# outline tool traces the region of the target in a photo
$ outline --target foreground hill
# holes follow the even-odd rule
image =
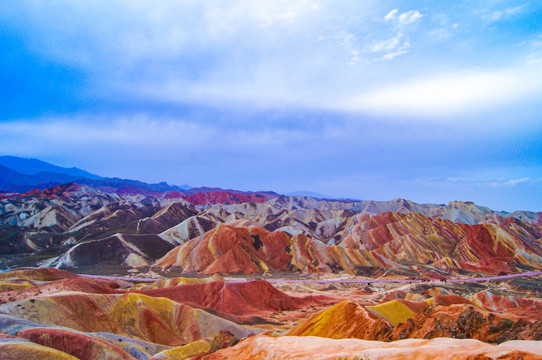
[[[162,279],[135,284],[136,279],[102,279],[78,275],[61,270],[48,268],[0,273],[0,356],[4,359],[121,359],[125,360],[230,359],[331,359],[345,358],[384,359],[542,359],[542,324],[540,299],[513,291],[509,280],[502,280],[481,284],[449,284],[438,282],[410,284],[385,282],[376,282],[361,291],[356,283],[346,285],[338,278],[327,277],[327,284],[311,281],[300,284],[287,279],[274,279],[275,286],[266,281],[225,281],[216,277]],[[540,281],[540,277],[531,276],[530,281]]]
[[[277,338],[262,335],[248,338],[236,346],[200,358],[208,360],[245,359],[257,360],[274,359],[318,360],[355,359],[388,360],[386,359],[407,360],[415,358],[429,360],[436,359],[461,359],[465,360],[476,359],[540,359],[542,355],[538,341],[528,341],[504,343],[497,346],[488,344],[474,340],[442,339],[425,340],[421,339],[411,339],[388,343],[372,341],[349,339],[334,340],[315,337],[283,337]]]

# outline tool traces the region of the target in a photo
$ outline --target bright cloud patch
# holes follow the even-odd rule
[[[542,85],[535,80],[538,76],[542,75],[542,65],[534,63],[506,69],[500,69],[492,72],[482,71],[466,71],[413,80],[378,90],[366,92],[348,99],[341,105],[351,110],[366,111],[393,115],[406,114],[431,117],[463,113],[470,111],[475,111],[493,106],[502,106],[516,102],[521,99],[528,99],[533,97],[542,90]]]
[[[398,13],[398,9],[395,9],[391,11],[383,18],[388,21],[394,20],[397,21],[398,25],[402,25],[400,26],[411,24],[422,18],[424,16],[417,10],[412,10],[399,14]]]

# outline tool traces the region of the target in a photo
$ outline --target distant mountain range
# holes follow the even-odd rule
[[[178,191],[183,192],[192,188],[188,185],[175,186],[163,182],[156,184],[151,184],[135,180],[102,177],[74,167],[68,168],[58,166],[36,159],[29,159],[12,156],[0,156],[0,191],[22,193],[32,190],[41,190],[72,182],[76,182],[81,185],[87,185],[108,192],[116,192],[116,191],[140,193],[145,194],[154,194],[169,191]]]
[[[37,175],[41,173],[51,174],[49,173],[68,175],[74,178],[101,179],[102,177],[77,168],[76,167],[68,168],[58,166],[36,159],[31,158],[29,159],[12,156],[0,156],[0,166],[13,170],[21,174],[32,175]]]
[[[244,191],[211,187],[194,187],[187,185],[171,185],[164,182],[151,184],[137,180],[103,177],[75,167],[69,168],[58,166],[36,159],[29,159],[13,156],[0,156],[0,192],[17,193],[25,193],[32,190],[43,190],[65,184],[75,182],[80,185],[86,185],[105,192],[115,192],[125,194],[140,194],[156,196],[171,191],[170,197],[178,198],[182,195],[190,196],[200,193],[223,193],[221,203],[228,201],[227,197],[232,197],[224,194],[235,194],[235,198],[241,194],[249,196],[253,194],[260,194],[274,196],[278,196],[277,192],[267,191]],[[332,199],[332,197],[315,192],[305,191],[298,191],[284,195],[307,197],[322,199]],[[240,203],[235,199],[232,203]]]

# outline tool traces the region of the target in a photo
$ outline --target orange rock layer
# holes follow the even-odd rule
[[[446,338],[428,340],[420,339],[411,339],[392,342],[385,342],[350,339],[328,339],[316,337],[297,337],[293,336],[277,337],[258,335],[246,339],[233,347],[221,350],[209,355],[199,358],[206,360],[227,360],[231,359],[242,360],[259,360],[276,359],[309,360],[363,359],[380,360],[407,360],[418,359],[431,360],[435,359],[463,360],[500,358],[501,359],[511,359],[538,360],[542,359],[542,349],[538,342],[528,341],[507,342],[497,346],[474,340],[446,339]]]

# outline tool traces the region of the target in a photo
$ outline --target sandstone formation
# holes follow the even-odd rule
[[[511,213],[499,212],[468,202],[452,202],[447,205],[419,204],[403,199],[384,201],[331,200],[279,195],[271,192],[246,192],[213,188],[183,189],[165,184],[148,184],[127,180],[102,178],[43,187],[20,193],[14,191],[0,193],[0,268],[7,271],[0,273],[0,358],[111,359],[330,359],[541,359],[542,323],[542,280],[542,213],[519,211]]]
[[[317,360],[357,359],[383,360],[442,359],[500,359],[542,359],[542,349],[537,341],[529,341],[507,342],[496,346],[475,340],[445,339],[445,338],[428,340],[420,339],[411,339],[392,342],[384,342],[353,339],[328,339],[316,337],[297,337],[293,336],[273,337],[260,335],[247,338],[234,347],[221,350],[201,358],[206,360],[247,359],[255,360],[276,359]]]
[[[5,284],[18,279],[29,283],[28,287],[0,292],[0,352],[7,353],[6,358],[59,358],[160,359],[164,360],[197,358],[201,359],[244,358],[307,358],[337,359],[337,357],[389,358],[476,358],[506,356],[513,358],[535,359],[540,357],[539,342],[542,338],[542,321],[539,310],[540,302],[534,299],[493,294],[486,290],[474,292],[469,296],[457,296],[454,291],[472,291],[480,288],[454,284],[438,286],[434,283],[408,285],[384,294],[373,291],[341,292],[337,290],[330,296],[317,295],[291,296],[279,290],[266,281],[225,281],[219,278],[177,278],[133,286],[128,281],[91,278],[55,269],[35,269],[0,273]],[[339,301],[343,296],[364,298],[363,304],[351,300]],[[252,336],[270,330],[280,337]],[[440,346],[453,349],[452,355],[436,349]],[[480,339],[486,342],[458,340],[452,338]],[[357,338],[371,341],[351,340],[345,342],[344,338]],[[497,348],[487,342],[500,344]],[[318,344],[327,344],[325,350]]]
[[[263,280],[245,282],[232,282],[216,281],[204,283],[179,285],[180,286],[146,290],[138,290],[137,293],[155,297],[167,298],[177,302],[184,303],[203,308],[207,308],[223,314],[230,314],[242,316],[247,315],[259,315],[275,311],[290,310],[301,308],[313,304],[319,304],[325,302],[327,298],[314,296],[298,297],[290,296],[278,290],[268,282]]]
[[[97,266],[143,267],[150,266],[174,246],[186,244],[183,249],[157,263],[159,268],[178,267],[188,272],[217,273],[265,273],[269,271],[318,272],[355,272],[365,267],[415,270],[418,275],[439,278],[443,273],[461,270],[491,273],[510,273],[542,267],[542,250],[540,246],[542,214],[522,211],[511,213],[498,212],[467,202],[453,202],[447,205],[417,204],[407,200],[375,201],[331,200],[283,196],[272,193],[255,193],[203,188],[184,192],[159,191],[163,186],[149,192],[136,184],[120,188],[94,187],[69,183],[12,196],[4,195],[0,202],[0,267],[29,266],[54,266],[67,269]],[[211,247],[218,246],[216,254],[206,254],[199,248],[195,251],[206,260],[196,266],[190,249],[196,249],[196,242],[208,243],[212,237]],[[257,235],[264,246],[247,238],[242,227],[248,228],[248,236]],[[222,251],[228,246],[232,246],[231,252]],[[233,231],[239,233],[227,240]]]
[[[275,271],[326,272],[354,271],[361,266],[406,268],[401,262],[409,261],[419,263],[412,268],[424,272],[424,264],[431,264],[433,268],[448,271],[454,268],[498,274],[503,271],[512,272],[517,271],[516,266],[542,268],[542,248],[536,245],[541,233],[539,229],[530,227],[521,227],[518,220],[512,220],[507,226],[491,224],[472,225],[460,224],[437,218],[429,218],[420,214],[383,213],[375,215],[358,215],[354,217],[356,224],[348,228],[348,233],[339,245],[327,245],[320,241],[278,230],[271,232],[242,220],[231,221],[179,246],[157,261],[155,266],[164,269],[175,267],[185,272],[194,272],[206,274],[221,273],[239,273],[246,274],[271,272]],[[434,272],[436,278],[443,277]]]
[[[322,312],[317,315],[302,322],[289,331],[286,335],[293,336],[316,336],[337,339],[349,338],[368,339],[383,341],[387,341],[392,330],[392,326],[387,322],[379,318],[362,306],[350,301],[344,301]]]
[[[0,305],[0,313],[13,316],[37,323],[65,327],[84,332],[104,332],[142,339],[150,342],[172,346],[182,345],[206,337],[212,338],[221,328],[231,331],[239,337],[244,337],[254,332],[250,329],[219,318],[204,311],[163,298],[146,296],[141,294],[110,295],[96,294],[72,293],[67,295],[60,294],[52,295],[45,298],[38,298]]]

